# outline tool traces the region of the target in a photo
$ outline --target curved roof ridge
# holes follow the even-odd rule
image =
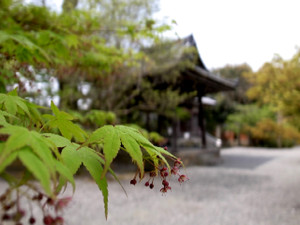
[[[186,44],[187,44],[187,43],[196,48],[198,54],[197,65],[201,67],[203,69],[207,71],[208,71],[208,70],[204,63],[202,59],[198,48],[197,45],[196,41],[193,34],[188,35],[187,37],[183,38],[183,43]]]

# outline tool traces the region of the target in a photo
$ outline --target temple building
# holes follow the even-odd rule
[[[187,120],[173,119],[172,124],[168,129],[168,133],[170,138],[170,142],[173,152],[178,151],[178,145],[184,140],[190,140],[193,146],[193,140],[199,140],[200,143],[196,146],[200,149],[206,149],[214,147],[209,143],[213,137],[206,132],[205,125],[204,111],[206,106],[213,107],[215,100],[208,97],[207,95],[219,92],[232,91],[235,89],[235,83],[218,76],[210,72],[205,66],[201,58],[193,35],[191,35],[183,39],[176,41],[163,49],[162,47],[153,48],[147,51],[151,53],[155,52],[159,53],[161,48],[161,56],[165,53],[162,51],[167,48],[170,60],[164,60],[161,70],[158,59],[157,62],[158,68],[156,73],[171,73],[172,68],[180,73],[176,78],[176,83],[172,85],[179,89],[181,93],[195,93],[194,97],[180,105],[190,112],[190,116]],[[183,61],[189,59],[191,59],[189,64],[179,68]],[[158,130],[160,133],[160,126],[163,119],[158,116]],[[168,84],[163,83],[158,86],[158,88],[169,88]]]

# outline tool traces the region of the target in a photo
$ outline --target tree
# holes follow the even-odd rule
[[[160,192],[164,193],[171,189],[166,179],[172,173],[179,176],[178,181],[182,182],[187,179],[185,175],[179,175],[178,170],[182,162],[163,148],[156,147],[145,138],[137,129],[120,125],[113,126],[109,125],[103,126],[93,132],[89,135],[72,121],[73,117],[69,114],[60,110],[52,103],[51,108],[52,114],[40,114],[38,106],[19,97],[16,89],[7,94],[0,94],[0,176],[10,185],[6,192],[0,195],[0,204],[4,210],[0,212],[1,221],[13,220],[17,223],[21,222],[27,210],[22,204],[23,199],[27,199],[31,205],[36,204],[40,209],[43,216],[44,224],[63,223],[60,210],[65,207],[71,198],[58,198],[67,183],[71,183],[75,191],[74,176],[82,164],[85,167],[96,183],[103,196],[106,218],[108,209],[108,187],[106,173],[110,173],[118,180],[110,166],[119,151],[126,151],[137,166],[137,172],[130,184],[136,185],[137,179],[143,180],[146,173],[144,165],[146,161],[152,165],[150,173],[152,180],[157,176],[162,178],[164,182]],[[9,166],[17,160],[21,161],[24,169],[21,177],[10,173]],[[172,170],[165,156],[175,161]],[[37,180],[39,185],[31,181],[32,180]],[[54,207],[54,211],[47,209]],[[152,181],[150,188],[154,187]],[[30,220],[36,219],[32,216]]]
[[[17,224],[24,220],[25,208],[21,208],[24,197],[31,204],[36,204],[40,206],[44,224],[63,223],[63,219],[60,214],[62,209],[71,200],[67,198],[60,198],[60,193],[69,182],[75,188],[74,177],[80,166],[84,166],[90,174],[102,193],[106,217],[108,208],[108,189],[106,176],[107,171],[117,178],[110,166],[120,151],[125,151],[137,166],[137,172],[131,182],[134,186],[138,179],[142,180],[147,172],[144,165],[147,161],[151,166],[149,174],[152,182],[155,177],[160,177],[163,181],[160,191],[164,193],[171,189],[166,179],[171,173],[177,176],[180,183],[188,179],[185,175],[179,174],[178,170],[182,162],[163,148],[154,146],[138,129],[132,127],[120,125],[105,125],[92,130],[86,130],[76,123],[73,115],[62,110],[62,106],[69,108],[77,108],[77,102],[84,94],[78,90],[79,98],[74,91],[66,99],[62,98],[60,108],[51,101],[51,108],[39,106],[26,100],[19,95],[28,96],[28,89],[35,85],[34,81],[39,77],[48,80],[56,76],[65,91],[69,85],[71,90],[77,89],[79,80],[91,83],[109,80],[108,85],[111,81],[111,75],[119,74],[126,68],[133,68],[132,64],[141,57],[137,52],[111,45],[98,33],[101,26],[100,17],[90,11],[80,10],[71,10],[67,13],[58,14],[46,8],[33,5],[23,5],[13,0],[5,0],[0,2],[0,58],[1,70],[0,83],[1,87],[0,100],[0,175],[7,183],[9,187],[6,192],[0,195],[0,204],[3,209],[0,213],[1,222],[11,220]],[[10,173],[9,166],[17,161],[22,162],[23,172],[20,177]],[[98,118],[99,111],[91,111],[87,118]],[[174,160],[174,164],[171,168],[165,156]],[[12,87],[19,82],[19,92]],[[29,221],[32,225],[36,220],[32,216]],[[7,94],[3,93],[8,89],[14,89]],[[147,183],[150,188],[154,187],[154,183]],[[47,207],[55,209],[49,212]],[[104,116],[109,118],[110,113]]]
[[[143,68],[142,66],[143,76],[138,87],[140,94],[135,97],[133,102],[127,107],[129,114],[129,116],[141,119],[141,116],[146,116],[146,123],[149,128],[149,115],[155,115],[158,123],[162,123],[159,118],[164,118],[165,121],[174,119],[179,116],[179,109],[182,103],[196,96],[196,93],[190,86],[188,90],[184,90],[182,84],[183,77],[182,73],[189,68],[194,66],[198,54],[193,46],[187,46],[185,38],[181,40],[167,40],[148,48],[142,49],[146,57],[142,62]],[[162,130],[157,126],[155,130]]]
[[[251,86],[247,92],[247,95],[250,99],[255,100],[257,105],[262,106],[262,105],[267,106],[277,115],[272,119],[264,119],[259,121],[254,127],[250,129],[252,136],[258,140],[267,142],[271,145],[275,145],[278,147],[296,144],[299,140],[299,130],[300,126],[299,121],[300,110],[299,105],[300,95],[299,86],[300,82],[299,75],[300,71],[299,56],[299,52],[290,60],[285,61],[277,55],[272,62],[265,63],[259,71],[254,73],[246,73],[245,77],[251,84]]]
[[[249,101],[246,95],[246,92],[249,86],[249,83],[243,76],[244,73],[250,72],[253,70],[246,64],[242,64],[240,65],[226,65],[225,67],[213,70],[212,72],[223,78],[230,80],[236,83],[236,87],[234,91],[224,93],[220,93],[213,95],[217,100],[217,104],[213,107],[206,109],[207,126],[210,131],[214,133],[216,128],[221,136],[225,128],[227,119],[230,115],[239,111],[239,105],[249,103]]]
[[[294,127],[286,123],[278,123],[273,119],[268,118],[264,118],[259,121],[258,121],[256,125],[252,127],[248,127],[248,131],[251,135],[252,138],[255,145],[271,147],[290,147],[295,145],[299,143],[300,138],[300,134],[298,130]]]
[[[240,65],[236,65],[234,66],[230,65],[226,65],[225,67],[218,69],[214,70],[213,72],[220,75],[222,77],[233,81],[236,82],[236,88],[234,92],[226,93],[226,94],[231,100],[241,104],[249,103],[249,100],[246,94],[246,92],[250,86],[250,84],[247,79],[243,76],[243,74],[252,72],[252,70],[250,66],[246,64],[242,64]]]
[[[254,99],[261,104],[267,104],[271,105],[274,109],[278,116],[278,122],[282,122],[287,121],[292,125],[300,129],[300,125],[299,121],[300,117],[300,108],[299,104],[300,96],[300,91],[299,87],[300,83],[300,67],[299,60],[300,54],[297,52],[291,60],[285,61],[278,56],[272,62],[264,64],[264,65],[258,72],[246,74],[246,77],[253,86],[248,90],[248,94],[249,98]]]
[[[160,24],[151,18],[154,1],[135,0],[127,2],[114,1],[115,7],[105,1],[89,2],[86,7],[95,6],[93,11],[87,11],[82,8],[71,7],[68,12],[59,14],[50,11],[46,8],[32,5],[27,6],[15,5],[2,12],[4,16],[11,18],[9,24],[3,24],[3,32],[21,34],[20,42],[15,44],[12,36],[8,39],[3,41],[2,51],[14,65],[12,70],[5,70],[9,73],[23,72],[19,74],[30,81],[26,83],[34,84],[35,74],[43,75],[45,82],[51,77],[57,77],[59,84],[59,92],[48,94],[59,96],[61,108],[67,110],[83,110],[79,103],[84,101],[87,105],[86,109],[94,109],[113,112],[125,122],[137,122],[141,119],[131,121],[139,111],[143,111],[147,114],[154,112],[167,117],[174,117],[174,109],[187,98],[191,97],[192,93],[181,93],[177,80],[181,70],[188,66],[195,59],[185,56],[191,49],[181,46],[181,41],[172,41],[160,42],[160,34],[171,26]],[[9,82],[13,85],[16,81],[24,91],[23,96],[28,96],[35,100],[37,93],[26,93],[26,86],[20,77],[16,77]],[[89,91],[85,94],[80,90],[83,85],[89,86]],[[152,43],[156,43],[155,47],[148,48]],[[41,51],[41,56],[32,53]],[[178,54],[187,57],[179,59]],[[7,83],[1,87],[8,87]],[[15,66],[19,64],[22,68]],[[70,4],[65,0],[65,4]],[[78,2],[79,5],[84,3]]]
[[[274,111],[273,113],[271,109],[269,106],[259,107],[258,105],[254,104],[246,104],[244,105],[237,105],[234,113],[228,115],[226,119],[226,125],[225,129],[233,132],[237,135],[238,139],[239,142],[240,140],[240,134],[244,133],[248,135],[251,140],[249,140],[253,143],[258,137],[258,136],[253,134],[253,132],[255,132],[257,128],[257,124],[261,122],[262,120],[269,119],[271,120],[275,118]]]

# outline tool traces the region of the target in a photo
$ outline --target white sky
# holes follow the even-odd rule
[[[179,36],[183,37],[193,33],[196,40],[199,52],[204,63],[209,69],[222,67],[227,64],[235,65],[246,62],[255,70],[259,69],[265,62],[272,60],[274,54],[278,54],[285,59],[290,59],[297,51],[296,47],[300,45],[300,0],[161,0],[161,13],[171,19],[175,19],[178,25],[176,29]]]
[[[208,69],[223,67],[227,64],[233,65],[247,63],[255,70],[259,69],[265,62],[271,61],[274,55],[278,54],[285,59],[289,59],[295,54],[300,43],[300,0],[161,0],[161,16],[176,20],[177,24],[175,29],[181,38],[193,33],[196,40],[199,52],[204,63]],[[61,5],[62,0],[47,0],[47,3]]]

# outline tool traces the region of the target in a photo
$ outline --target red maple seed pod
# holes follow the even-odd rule
[[[160,192],[165,193],[167,192],[167,189],[163,187],[163,188],[160,189]]]
[[[151,171],[153,172],[150,172],[150,177],[155,177],[156,176],[156,172],[155,171]]]
[[[10,220],[11,218],[12,217],[8,214],[4,214],[2,217],[2,220],[5,221],[6,220]]]
[[[57,201],[55,206],[55,210],[57,211],[62,209],[66,207],[72,199],[71,197],[65,197],[67,198],[62,198],[58,200]]]
[[[43,199],[43,195],[44,194],[40,193],[39,194],[32,197],[32,200],[37,200],[41,201]]]
[[[55,218],[55,224],[60,225],[62,225],[64,223],[64,219],[61,217],[59,216]]]
[[[54,222],[53,218],[49,215],[47,217],[46,215],[43,219],[44,224],[46,225],[50,225]]]
[[[162,188],[161,187],[160,192],[165,193],[169,190],[171,190],[171,187],[169,186],[167,186]]]
[[[35,224],[36,220],[34,217],[30,217],[29,220],[30,225],[31,224]]]
[[[179,176],[178,181],[180,184],[186,181],[186,180],[190,180],[189,179],[188,177],[184,175],[180,175],[180,178]]]
[[[52,198],[48,198],[47,200],[47,204],[52,205],[54,205],[55,202],[54,201]]]
[[[167,176],[168,176],[167,168],[168,169],[167,167],[162,167],[164,168],[160,169],[160,176],[163,178]]]
[[[2,202],[6,199],[6,195],[2,195],[1,197],[0,195],[0,202]]]
[[[163,180],[162,183],[164,186],[164,187],[169,186],[169,182],[167,180]]]
[[[130,182],[130,184],[135,185],[137,183],[136,179],[132,179]]]
[[[149,186],[149,182],[147,181],[145,184],[146,187]]]
[[[174,167],[180,167],[182,163],[180,160],[180,158],[178,158],[174,163]]]
[[[162,171],[162,172],[167,170],[167,167],[164,166],[160,171]]]
[[[7,211],[12,208],[13,204],[8,204],[10,205],[4,205],[3,208],[6,212]]]
[[[149,189],[153,189],[154,188],[154,184],[152,182],[149,187],[151,188]]]
[[[44,194],[40,193],[39,194],[37,197],[37,199],[41,201],[43,199],[43,195]]]
[[[178,174],[179,168],[175,166],[171,169],[171,174],[176,175]]]
[[[24,217],[26,213],[24,210],[20,209],[18,212],[18,214],[20,217]]]
[[[164,178],[168,176],[170,174],[166,171],[161,171],[163,172],[160,172],[161,177]]]

